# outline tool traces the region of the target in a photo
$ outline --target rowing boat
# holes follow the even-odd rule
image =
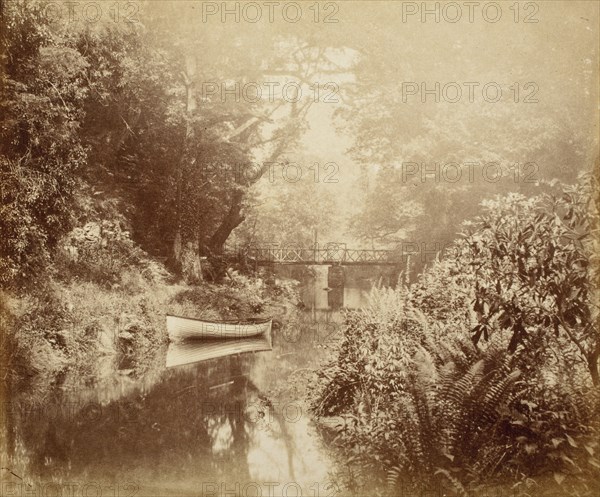
[[[171,340],[176,341],[189,339],[208,338],[243,338],[255,336],[270,332],[271,328],[272,320],[222,321],[210,321],[171,315],[167,315],[167,329]]]

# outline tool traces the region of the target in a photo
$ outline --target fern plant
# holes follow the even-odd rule
[[[479,463],[479,449],[486,445],[484,441],[502,430],[503,415],[515,395],[515,386],[521,372],[514,367],[515,357],[499,353],[498,349],[490,348],[464,372],[458,369],[454,362],[439,363],[426,348],[421,348],[414,358],[409,381],[401,402],[394,409],[398,422],[401,452],[394,467],[390,470],[388,482],[393,485],[399,483],[400,474],[411,474],[413,484],[428,484],[435,473],[454,486],[458,493],[462,493],[460,482],[462,477],[472,482],[474,472],[482,473],[490,469]]]

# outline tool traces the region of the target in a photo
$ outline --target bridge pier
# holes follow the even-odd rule
[[[328,293],[327,298],[329,307],[335,309],[343,307],[344,303],[345,270],[344,266],[340,265],[328,266],[328,273],[327,277],[328,287]]]
[[[343,287],[345,282],[345,270],[344,266],[338,265],[328,266],[328,287],[331,288],[339,287]]]

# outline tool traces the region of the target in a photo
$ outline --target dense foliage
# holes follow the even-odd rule
[[[19,285],[48,270],[58,242],[70,229],[91,222],[119,223],[150,254],[169,260],[171,268],[191,282],[202,279],[201,255],[211,264],[217,263],[231,234],[246,218],[245,210],[254,194],[252,188],[268,170],[267,164],[280,160],[293,149],[306,124],[306,114],[312,102],[308,95],[293,101],[279,96],[267,99],[227,98],[219,92],[207,93],[207,83],[216,86],[235,77],[257,85],[277,73],[276,78],[306,78],[326,65],[317,52],[292,38],[274,45],[267,32],[261,40],[251,31],[240,30],[233,37],[220,32],[209,37],[191,18],[180,27],[181,12],[150,2],[145,5],[144,23],[87,22],[46,15],[45,3],[17,0],[2,4],[2,58],[0,164],[2,169],[1,276],[3,285]],[[304,54],[304,58],[292,57],[293,50]],[[208,270],[208,274],[219,278],[222,273]]]
[[[598,347],[598,305],[595,297],[598,211],[592,179],[586,176],[576,187],[566,187],[556,198],[549,195],[527,199],[516,194],[484,203],[482,216],[467,224],[468,231],[445,257],[426,271],[415,284],[395,290],[374,290],[370,308],[349,314],[337,359],[320,372],[322,388],[313,408],[322,415],[346,415],[348,420],[340,436],[348,450],[373,467],[387,467],[389,485],[445,485],[459,494],[509,478],[521,491],[544,495],[548,492],[564,492],[575,495],[595,495],[600,474],[597,453],[599,398],[595,386],[599,369],[594,354]]]
[[[80,134],[81,123],[84,116],[82,108],[89,91],[83,76],[89,64],[84,57],[67,43],[55,40],[40,11],[40,6],[27,7],[16,4],[14,17],[9,17],[1,34],[2,62],[0,109],[3,119],[0,135],[1,201],[0,229],[2,233],[0,244],[0,281],[6,283],[40,270],[49,264],[50,252],[60,237],[69,229],[78,170],[85,164],[86,152]]]

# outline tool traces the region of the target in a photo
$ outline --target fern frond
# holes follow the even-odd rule
[[[451,475],[449,471],[444,469],[438,469],[434,474],[441,474],[446,477],[453,486],[457,494],[461,497],[468,497],[468,492],[462,484],[458,479]]]
[[[481,378],[484,367],[484,360],[479,360],[469,368],[469,370],[457,381],[454,384],[447,394],[447,398],[456,405],[460,405],[470,394],[476,382]]]
[[[510,373],[506,377],[493,381],[486,390],[485,396],[481,399],[480,410],[482,420],[490,424],[494,423],[497,419],[499,409],[507,398],[510,392],[510,388],[521,373],[518,369]]]

